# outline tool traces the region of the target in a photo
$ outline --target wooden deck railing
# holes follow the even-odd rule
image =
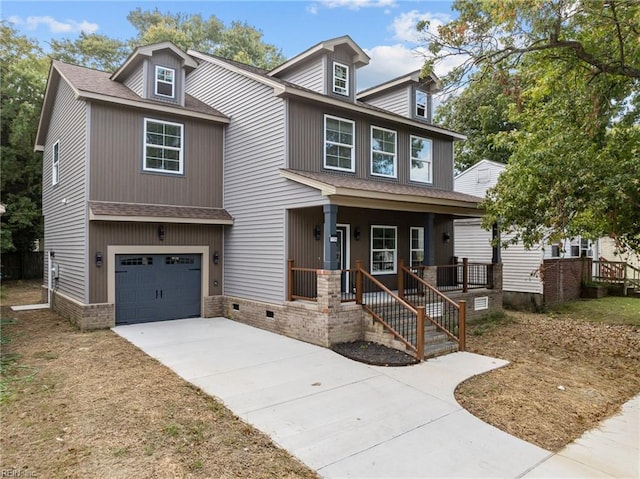
[[[298,300],[317,301],[317,269],[311,268],[296,267],[293,260],[288,260],[288,301]]]
[[[415,307],[425,307],[425,318],[433,324],[450,338],[458,343],[458,349],[463,352],[466,347],[466,301],[462,300],[456,303],[426,281],[414,271],[414,268],[409,268],[400,263],[398,274],[398,294],[400,298],[404,299]]]
[[[493,275],[492,264],[488,263],[470,263],[466,257],[461,263],[446,265],[436,265],[437,289],[441,291],[458,291],[467,292],[473,289],[493,289]],[[424,273],[428,266],[416,266],[412,268],[417,275],[424,279]]]
[[[631,287],[640,289],[640,269],[637,268],[623,261],[609,261],[602,259],[593,262],[593,271],[585,271],[585,279],[591,279],[592,281],[613,284],[622,285],[624,289]],[[586,277],[591,272],[591,278]]]

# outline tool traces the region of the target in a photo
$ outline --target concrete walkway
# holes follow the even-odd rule
[[[456,353],[408,367],[392,368],[368,366],[345,358],[329,350],[221,318],[181,320],[115,327],[114,331],[209,394],[218,398],[237,415],[268,435],[279,445],[327,478],[509,477],[586,477],[583,463],[571,456],[557,455],[511,436],[477,419],[458,404],[453,395],[456,385],[468,377],[505,365],[506,361],[468,353]],[[602,478],[618,474],[618,469],[596,469]],[[634,468],[620,469],[623,477]],[[623,440],[633,443],[633,433]],[[582,449],[594,447],[587,441]],[[635,452],[638,445],[636,423]]]

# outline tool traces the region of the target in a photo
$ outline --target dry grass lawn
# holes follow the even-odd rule
[[[219,402],[188,384],[165,367],[110,331],[82,333],[74,329],[67,321],[48,310],[12,312],[8,305],[40,303],[38,283],[10,283],[2,286],[2,372],[1,393],[2,433],[0,440],[2,472],[21,470],[22,478],[34,474],[42,478],[316,478],[316,474],[270,441],[268,437],[237,418]]]
[[[472,325],[468,330],[467,343],[469,351],[505,359],[511,362],[508,366],[470,379],[459,386],[455,397],[464,407],[481,419],[513,435],[552,451],[557,451],[589,430],[597,426],[600,421],[618,412],[622,404],[640,392],[640,299],[606,298],[602,300],[580,301],[548,314],[508,312],[503,317]]]

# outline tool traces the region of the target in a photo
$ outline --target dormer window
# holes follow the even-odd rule
[[[155,66],[155,95],[171,98],[175,98],[175,70],[173,69],[160,66]]]
[[[334,61],[333,66],[333,92],[339,94],[349,96],[349,67],[343,64]]]
[[[429,119],[428,100],[428,94],[425,92],[417,89],[415,97],[415,113],[417,117],[425,119]]]

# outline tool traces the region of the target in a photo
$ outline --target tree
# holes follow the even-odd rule
[[[453,130],[463,132],[467,137],[466,141],[455,142],[455,166],[457,171],[463,171],[483,159],[506,164],[511,154],[511,149],[507,144],[498,142],[498,138],[501,133],[511,131],[518,126],[509,120],[508,112],[517,94],[517,78],[513,78],[506,72],[498,71],[491,75],[473,82],[470,87],[450,97],[438,107],[434,118],[435,122]]]
[[[50,56],[55,59],[70,63],[104,71],[114,71],[122,64],[129,54],[129,50],[128,46],[125,42],[98,34],[88,34],[83,31],[76,40],[72,41],[69,39],[57,40],[53,39],[50,44],[51,48]]]
[[[274,68],[284,62],[285,58],[282,54],[280,50],[273,45],[264,43],[262,40],[263,33],[245,23],[237,22],[233,22],[231,27],[223,31],[221,45],[213,52],[220,56],[240,62],[269,70]]]
[[[3,22],[0,26],[0,75],[2,79],[0,90],[2,113],[0,120],[0,147],[2,176],[0,182],[1,200],[6,206],[6,211],[2,218],[0,245],[2,252],[31,250],[34,240],[42,237],[41,198],[41,158],[33,150],[38,123],[43,91],[45,86],[48,68],[48,61],[36,43],[24,36],[20,36],[15,29]]]
[[[464,63],[444,79],[450,89],[468,84],[467,96],[481,93],[496,70],[509,72],[509,77],[518,78],[518,88],[513,90],[503,119],[517,127],[490,137],[491,146],[511,151],[506,169],[484,203],[486,209],[485,226],[498,220],[506,231],[529,246],[541,240],[580,235],[594,237],[608,234],[624,245],[640,252],[640,157],[639,153],[640,81],[640,2],[620,0],[596,1],[535,0],[483,1],[459,0],[453,5],[460,13],[459,18],[440,28],[437,35],[428,34],[424,23],[417,26],[425,33],[433,58],[426,62],[425,69],[451,55],[463,55]],[[477,148],[478,160],[483,149]]]

